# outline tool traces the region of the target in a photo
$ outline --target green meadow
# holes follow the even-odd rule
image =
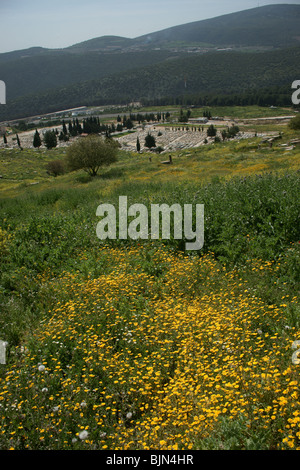
[[[33,450],[77,449],[123,450],[162,449],[265,450],[300,449],[299,363],[296,340],[300,340],[299,282],[300,276],[300,234],[299,203],[300,147],[289,143],[300,137],[299,132],[290,130],[287,125],[277,125],[282,137],[271,146],[259,137],[216,143],[172,153],[173,165],[163,165],[164,154],[135,153],[119,151],[118,161],[92,177],[80,170],[53,177],[46,173],[47,162],[65,158],[65,149],[4,149],[0,151],[0,310],[0,339],[7,342],[5,364],[0,364],[0,449]],[[128,204],[141,203],[150,208],[151,204],[204,204],[205,217],[204,247],[198,252],[185,252],[185,240],[99,240],[96,235],[98,205],[104,203],[118,204],[119,196],[128,196]],[[218,109],[218,116],[265,117],[266,109],[233,109]],[[257,130],[273,130],[272,124],[257,125]]]

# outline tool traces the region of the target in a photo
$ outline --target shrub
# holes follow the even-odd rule
[[[53,160],[55,161],[50,161],[47,165],[47,173],[50,175],[55,177],[61,175],[65,173],[65,171],[64,162],[61,160]]]
[[[300,130],[300,114],[299,114],[291,120],[289,124],[289,127],[294,130]]]

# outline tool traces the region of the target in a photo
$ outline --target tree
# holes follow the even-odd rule
[[[117,159],[117,152],[120,145],[112,139],[106,139],[100,136],[92,135],[81,139],[71,145],[67,150],[66,156],[68,168],[72,171],[82,169],[92,176],[96,176],[101,166],[107,166],[118,160]]]
[[[149,132],[145,139],[145,146],[149,148],[149,149],[156,146],[156,142],[154,136],[152,136]]]
[[[216,130],[214,126],[212,125],[210,125],[207,130],[207,136],[212,137],[216,136],[217,131]]]
[[[57,137],[55,131],[52,130],[52,131],[49,130],[45,132],[44,137],[44,142],[47,149],[51,149],[57,146]]]
[[[62,128],[62,132],[66,135],[68,133],[66,125],[64,120],[63,119]]]
[[[140,147],[141,149],[140,144],[139,137],[137,137],[137,141],[136,146],[137,152],[140,152]]]
[[[132,120],[129,118],[128,118],[125,123],[126,124],[124,124],[127,129],[132,129],[134,126]]]
[[[22,148],[21,147],[20,140],[18,134],[16,134],[16,136],[18,147]]]
[[[7,144],[7,141],[6,134],[3,134],[3,138],[4,144]]]
[[[42,144],[42,142],[40,136],[40,135],[37,129],[36,130],[36,131],[34,135],[33,144],[33,145],[35,148],[39,148]]]

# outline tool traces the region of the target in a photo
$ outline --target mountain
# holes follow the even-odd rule
[[[71,52],[92,51],[135,50],[139,48],[149,49],[155,47],[184,49],[188,46],[211,47],[247,47],[266,47],[279,48],[300,45],[300,5],[293,5],[283,4],[279,5],[269,5],[220,16],[211,19],[203,20],[176,26],[148,34],[132,39],[114,36],[105,36],[93,39],[77,44],[65,49]]]
[[[267,88],[266,76],[276,86],[285,86],[300,76],[298,53],[300,42],[300,5],[269,5],[174,27],[152,33],[133,39],[116,36],[104,36],[88,40],[63,49],[48,49],[37,47],[0,54],[0,78],[5,81],[7,88],[7,105],[0,107],[0,116],[3,120],[58,110],[63,108],[88,104],[105,104],[145,99],[156,99],[183,93],[210,93],[222,91],[226,94],[234,92],[233,82],[237,91],[242,91],[236,77],[240,77],[243,86],[261,89],[263,83]],[[188,88],[182,88],[187,74]],[[251,78],[247,81],[245,75],[246,70]],[[247,66],[252,63],[252,70]],[[212,71],[218,75],[213,77]]]
[[[142,36],[135,40],[139,43],[166,46],[167,44],[186,43],[199,44],[203,43],[223,47],[247,47],[251,46],[278,47],[286,47],[296,45],[300,45],[300,5],[283,5],[269,5],[239,12],[220,16],[212,19],[204,20],[177,26],[153,33]]]

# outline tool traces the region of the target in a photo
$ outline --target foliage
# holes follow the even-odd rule
[[[56,176],[64,174],[65,170],[65,166],[63,161],[61,160],[53,160],[48,163],[46,167],[47,171],[48,174],[53,176],[56,177]]]
[[[259,138],[243,141],[231,141],[172,154],[172,168],[160,165],[161,157],[153,154],[151,164],[146,155],[120,152],[118,161],[100,178],[83,177],[83,172],[65,174],[53,179],[44,174],[46,162],[63,157],[63,150],[3,150],[1,167],[8,175],[0,202],[1,221],[0,240],[0,338],[8,342],[7,363],[0,368],[0,431],[1,449],[31,450],[139,450],[146,449],[169,450],[272,450],[300,448],[299,364],[293,360],[293,342],[300,339],[298,294],[300,278],[299,154],[295,148],[284,157],[281,147],[258,147]],[[148,209],[154,203],[205,204],[205,243],[202,252],[185,252],[181,240],[98,240],[96,236],[96,208],[100,202],[110,202],[117,207],[119,195],[128,195],[128,203],[143,202]],[[34,175],[44,183],[30,186]],[[296,134],[287,129],[286,142]],[[28,170],[28,179],[22,182],[24,167]]]
[[[127,104],[133,101],[139,100],[145,103],[156,104],[199,105],[203,106],[214,105],[250,105],[257,104],[261,106],[282,105],[291,105],[291,84],[295,78],[300,60],[300,47],[283,50],[278,50],[255,53],[230,52],[222,53],[213,52],[197,55],[181,54],[172,60],[162,60],[152,66],[130,69],[120,73],[112,73],[109,77],[105,76],[82,82],[59,87],[59,80],[53,79],[52,83],[56,83],[58,88],[54,90],[47,86],[47,91],[39,92],[37,88],[23,96],[9,100],[4,111],[0,110],[0,120],[10,119],[65,109],[83,105],[88,106],[110,104]],[[184,82],[183,69],[188,79],[186,89]],[[78,74],[73,74],[73,79],[78,77]],[[14,75],[23,77],[22,73]],[[126,53],[122,60],[126,60]]]
[[[296,116],[290,121],[289,126],[291,129],[296,130],[300,130],[300,114],[299,114]]]
[[[111,139],[105,139],[95,135],[91,135],[74,143],[68,148],[66,157],[68,166],[71,171],[82,169],[92,176],[96,176],[100,168],[100,167],[109,165],[117,160],[117,154],[118,144]]]
[[[37,129],[36,130],[36,131],[34,135],[33,144],[33,145],[35,148],[39,148],[42,144],[42,142],[40,136],[40,135]]]
[[[188,122],[189,119],[191,115],[191,110],[187,110],[186,114],[185,112],[184,114],[183,109],[180,110],[180,115],[178,119],[178,122]]]
[[[145,139],[145,147],[148,147],[150,149],[156,146],[156,141],[154,136],[149,133],[148,133]]]
[[[227,139],[225,138],[231,139],[229,138],[234,138],[239,132],[239,127],[235,125],[233,125],[229,127],[228,126],[227,130],[224,130],[221,132],[223,140]]]
[[[49,130],[45,132],[43,140],[47,149],[51,149],[57,146],[57,139],[56,134],[54,130]]]
[[[212,124],[208,127],[207,131],[207,135],[208,137],[212,137],[216,136],[217,131],[214,125]]]

